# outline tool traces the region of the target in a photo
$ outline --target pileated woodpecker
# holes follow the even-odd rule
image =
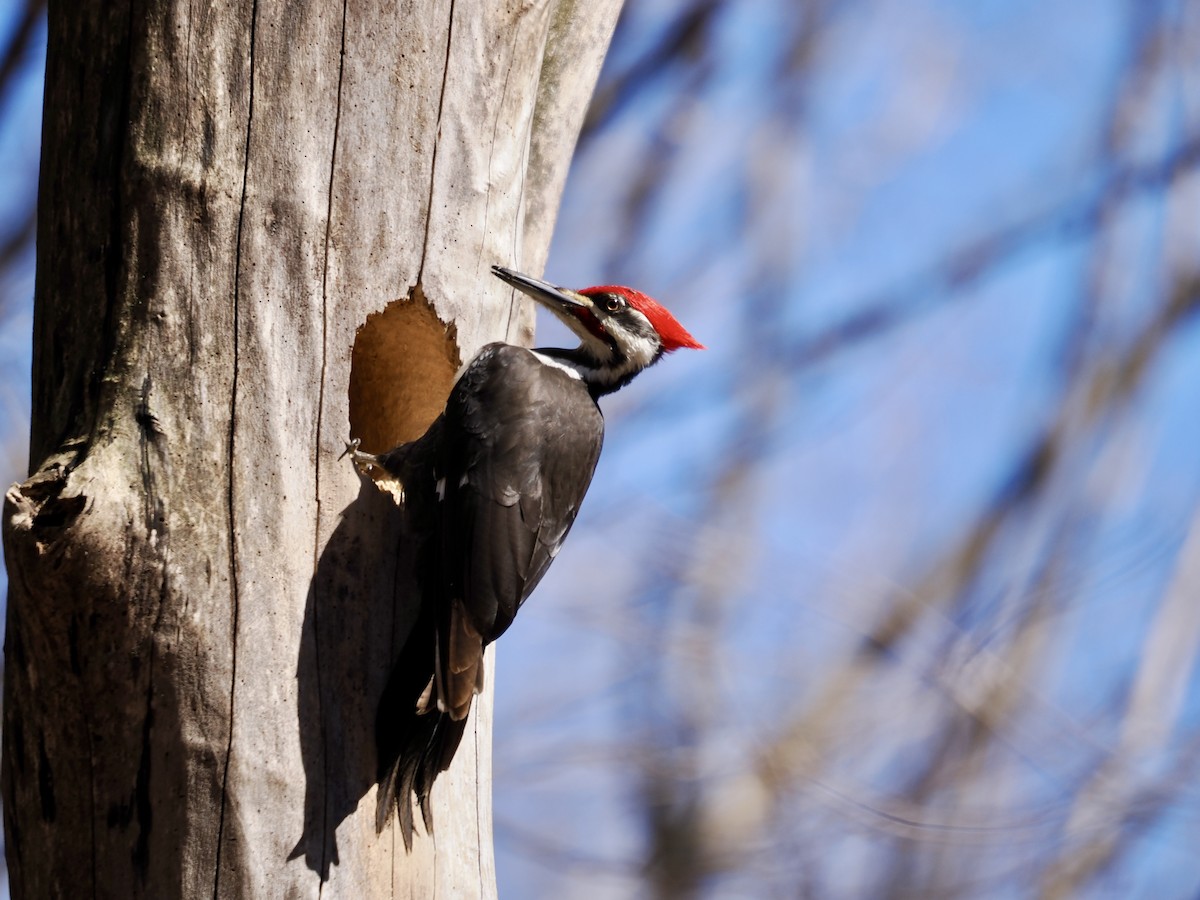
[[[601,451],[604,423],[596,399],[621,388],[668,351],[703,347],[658,302],[628,287],[602,286],[573,291],[494,265],[493,274],[549,309],[580,338],[577,349],[528,349],[503,343],[489,343],[467,364],[451,392],[444,411],[421,438],[377,456],[360,451],[356,440],[346,447],[359,471],[395,483],[421,543],[416,556],[422,607],[380,705],[377,721],[379,788],[376,825],[381,832],[396,808],[406,846],[411,846],[413,821],[411,795],[417,796],[427,831],[433,831],[428,797],[435,777],[448,767],[463,733],[474,695],[482,688],[484,648],[506,630],[555,557],[579,510]]]

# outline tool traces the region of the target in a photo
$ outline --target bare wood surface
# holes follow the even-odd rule
[[[529,340],[533,314],[487,273],[495,261],[539,272],[572,146],[620,4],[395,2],[197,5],[157,1],[72,4],[51,10],[38,259],[31,478],[7,493],[4,528],[10,587],[5,696],[4,803],[13,896],[491,897],[490,702],[481,702],[455,765],[434,790],[436,833],[406,854],[397,833],[374,834],[374,706],[405,632],[411,588],[394,505],[337,458],[350,431],[393,443],[433,418],[458,363],[491,339]],[[426,303],[447,328],[397,326],[353,375],[356,333],[373,313]],[[407,399],[387,411],[390,366]],[[352,407],[351,381],[363,386]]]

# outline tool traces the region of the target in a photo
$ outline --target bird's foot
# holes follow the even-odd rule
[[[405,496],[403,484],[389,472],[376,455],[367,453],[359,450],[360,440],[356,438],[346,442],[344,451],[338,459],[350,456],[355,467],[361,475],[372,479],[377,487],[391,495],[397,504],[404,504]]]
[[[361,474],[365,475],[369,473],[371,469],[378,466],[378,458],[374,455],[359,450],[361,439],[355,438],[345,442],[345,451],[340,455],[339,460],[349,455],[355,467]]]

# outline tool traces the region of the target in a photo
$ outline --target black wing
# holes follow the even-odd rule
[[[603,417],[584,385],[561,368],[547,364],[526,349],[496,343],[483,349],[457,383],[444,413],[444,468],[439,472],[442,495],[442,563],[446,594],[439,639],[439,695],[452,718],[465,718],[473,695],[481,684],[483,648],[507,630],[520,606],[541,579],[573,523],[595,469],[603,439]]]
[[[402,488],[413,534],[420,536],[417,553],[422,608],[381,699],[377,719],[379,786],[376,827],[381,832],[396,809],[405,846],[411,849],[414,822],[410,796],[416,794],[427,830],[432,831],[430,791],[438,773],[446,770],[461,739],[475,691],[481,686],[484,647],[508,628],[519,607],[544,574],[570,528],[594,471],[603,439],[603,419],[585,387],[562,370],[546,365],[528,350],[496,343],[481,350],[456,384],[444,412],[422,438],[381,455],[376,462]]]

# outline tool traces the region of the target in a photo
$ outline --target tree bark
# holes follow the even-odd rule
[[[373,451],[418,435],[439,411],[458,365],[489,340],[530,341],[533,313],[487,272],[494,262],[540,272],[571,152],[620,2],[495,4],[462,0],[197,4],[175,0],[51,3],[39,215],[30,478],[7,492],[3,532],[10,577],[6,651],[3,768],[5,830],[13,896],[414,897],[495,895],[490,814],[490,698],[481,697],[454,765],[434,788],[436,830],[406,853],[395,829],[374,834],[374,709],[410,618],[413,593],[396,505],[337,458],[351,432]]]

